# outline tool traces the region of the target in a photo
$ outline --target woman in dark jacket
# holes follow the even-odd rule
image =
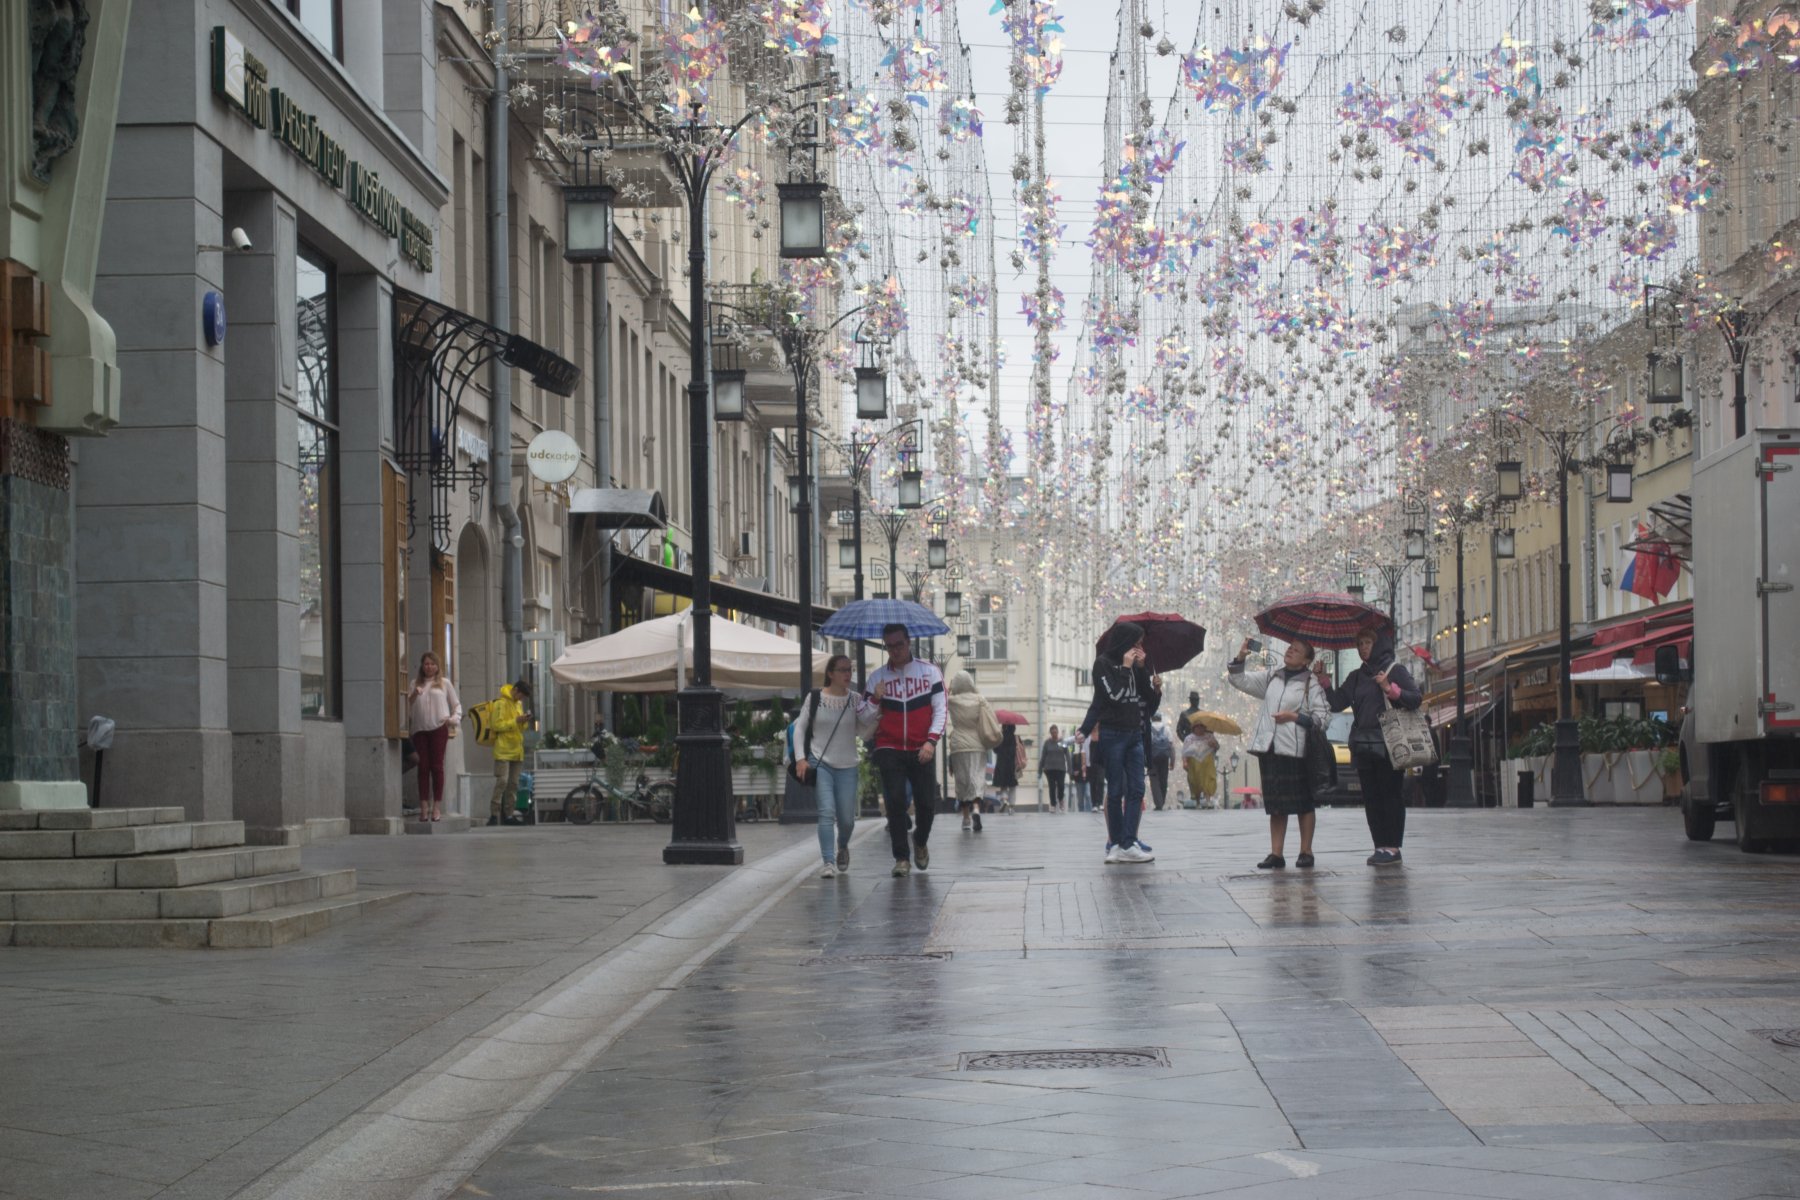
[[[1093,758],[1105,776],[1105,804],[1108,833],[1106,864],[1152,862],[1155,855],[1137,839],[1145,786],[1148,714],[1161,704],[1160,679],[1149,672],[1140,625],[1121,621],[1109,628],[1092,670],[1094,697],[1080,732],[1085,736],[1091,729],[1096,735]]]
[[[1360,633],[1356,644],[1363,663],[1344,680],[1342,687],[1331,688],[1321,660],[1314,665],[1332,711],[1351,710],[1355,711],[1348,743],[1359,780],[1375,852],[1366,861],[1373,866],[1400,865],[1405,824],[1402,773],[1391,765],[1379,721],[1382,712],[1390,706],[1416,711],[1422,701],[1422,693],[1405,668],[1395,662],[1395,635],[1389,627]]]

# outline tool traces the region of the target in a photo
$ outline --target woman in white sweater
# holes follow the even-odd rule
[[[455,686],[443,674],[435,652],[427,651],[422,656],[417,676],[409,696],[409,728],[417,755],[420,822],[441,820],[445,778],[444,765],[447,742],[463,716]]]
[[[821,878],[832,878],[849,867],[849,844],[857,812],[859,768],[858,740],[873,734],[881,711],[875,702],[849,691],[853,669],[850,657],[838,653],[827,660],[825,689],[812,691],[802,702],[800,714],[789,729],[786,759],[794,764],[799,777],[816,781],[819,840],[823,862]]]

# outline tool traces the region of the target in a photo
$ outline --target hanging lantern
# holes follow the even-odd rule
[[[945,591],[944,596],[944,615],[952,618],[960,616],[963,610],[962,601],[962,594],[958,591]]]
[[[1436,613],[1439,608],[1439,587],[1434,583],[1427,583],[1422,588],[1422,610],[1428,613]]]
[[[856,552],[857,544],[854,539],[838,539],[839,554],[838,556],[839,568],[852,571],[856,565],[857,556]]]
[[[780,257],[785,258],[817,258],[825,256],[824,184],[819,182],[792,182],[777,184],[780,212]]]
[[[562,190],[565,216],[563,251],[564,260],[573,263],[613,262],[614,258],[613,234],[614,226],[613,208],[615,190],[610,184],[565,186]]]
[[[1633,467],[1631,463],[1607,463],[1607,498],[1610,503],[1630,503],[1633,498]]]
[[[928,569],[941,570],[947,568],[947,540],[941,537],[932,537],[927,540],[927,557]]]
[[[1683,360],[1679,353],[1658,352],[1653,350],[1649,355],[1650,381],[1649,402],[1654,405],[1673,405],[1682,403],[1684,395]]]
[[[1494,556],[1499,559],[1510,560],[1516,557],[1516,537],[1515,530],[1509,527],[1496,530],[1494,537]]]
[[[741,369],[714,369],[712,377],[714,419],[721,422],[737,422],[746,419],[745,390],[746,372]]]
[[[881,420],[887,417],[887,394],[885,373],[875,366],[859,366],[855,368],[856,414],[858,420]]]
[[[971,635],[964,633],[956,635],[957,656],[964,658],[972,657],[973,651],[973,641]]]
[[[1523,497],[1523,465],[1519,461],[1501,461],[1496,464],[1497,478],[1497,487],[1496,498],[1503,502],[1520,501]]]
[[[788,475],[788,487],[790,511],[794,513],[799,513],[804,505],[806,488],[806,476],[797,473]]]
[[[917,469],[905,469],[900,474],[898,507],[905,510],[915,510],[923,507],[922,494],[922,471]]]
[[[1423,530],[1415,528],[1405,530],[1405,557],[1410,561],[1422,561],[1426,556],[1426,538]]]

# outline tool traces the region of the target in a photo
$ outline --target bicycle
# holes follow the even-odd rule
[[[617,789],[603,778],[603,764],[596,763],[589,767],[588,779],[572,789],[563,800],[562,811],[565,823],[584,825],[600,818],[609,800],[613,820],[629,820],[640,813],[659,823],[671,823],[676,790],[674,784],[668,780],[651,784],[646,773],[638,773],[633,790]]]

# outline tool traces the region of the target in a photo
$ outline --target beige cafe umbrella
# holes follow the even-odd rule
[[[617,633],[570,646],[551,666],[552,675],[560,682],[601,690],[635,693],[679,691],[694,668],[690,611],[685,611],[642,622]],[[713,686],[732,691],[800,692],[800,647],[798,643],[714,615],[711,621]]]

